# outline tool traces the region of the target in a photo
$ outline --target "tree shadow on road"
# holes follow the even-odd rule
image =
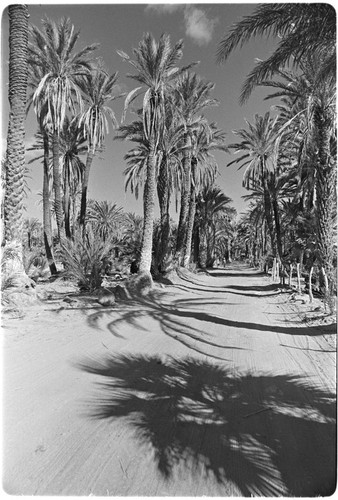
[[[144,297],[135,297],[130,301],[123,302],[110,308],[99,309],[87,317],[88,324],[93,327],[98,327],[99,321],[109,318],[106,326],[113,335],[121,337],[121,331],[126,324],[140,330],[144,329],[144,320],[149,317],[158,322],[162,332],[191,349],[202,354],[219,359],[228,360],[223,356],[226,349],[244,349],[240,347],[228,345],[224,333],[224,342],[216,341],[214,333],[219,326],[229,328],[268,332],[272,334],[282,334],[304,336],[319,336],[333,333],[336,326],[328,324],[316,326],[309,326],[302,323],[294,326],[275,325],[231,320],[222,316],[203,311],[203,307],[207,306],[209,310],[213,307],[208,298],[204,303],[199,299],[193,299],[187,304],[186,299],[179,299],[167,304],[165,292],[153,291]],[[204,348],[211,348],[212,352],[208,351]],[[226,314],[226,306],[223,313]]]
[[[229,482],[235,484],[243,496],[306,496],[331,495],[335,487],[335,420],[336,410],[334,396],[311,385],[297,376],[235,374],[220,366],[190,358],[179,360],[167,358],[165,362],[156,356],[143,356],[122,355],[106,357],[100,360],[86,359],[76,366],[82,370],[101,377],[94,399],[88,400],[85,413],[90,418],[111,420],[122,419],[129,426],[138,443],[152,448],[156,465],[163,477],[169,480],[177,466],[184,467],[185,474],[191,474],[198,481],[216,481],[220,487]]]
[[[219,268],[221,269],[216,269],[208,270],[208,274],[213,277],[233,277],[240,278],[244,277],[251,278],[266,276],[268,275],[264,272],[253,269],[252,270],[251,272],[244,272],[240,270],[237,272],[230,272],[234,270],[235,269],[230,269],[228,270],[224,268]]]

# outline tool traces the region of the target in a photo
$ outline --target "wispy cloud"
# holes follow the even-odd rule
[[[178,10],[180,10],[185,7],[184,6],[179,4],[148,4],[146,8],[146,10],[150,10],[154,11],[159,14],[170,14]]]
[[[205,10],[191,5],[173,4],[149,4],[146,8],[147,10],[151,10],[159,14],[171,14],[180,10],[184,12],[184,23],[186,36],[190,37],[194,42],[201,46],[209,43],[212,39],[214,28],[218,21],[218,18],[209,18]]]
[[[213,31],[215,26],[217,22],[217,18],[211,19],[208,18],[204,10],[194,7],[185,7],[184,17],[186,26],[186,34],[192,38],[198,45],[202,45],[207,44],[211,41],[213,35]]]

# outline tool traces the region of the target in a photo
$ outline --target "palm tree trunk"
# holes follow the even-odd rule
[[[82,184],[81,203],[80,214],[80,224],[83,229],[83,234],[85,234],[85,222],[86,218],[87,200],[87,195],[89,180],[89,176],[91,167],[95,153],[95,149],[94,152],[90,145],[88,151],[83,179]]]
[[[270,235],[271,243],[271,248],[273,255],[276,259],[278,254],[276,234],[274,230],[273,220],[271,208],[271,199],[270,195],[267,181],[264,174],[263,174],[263,180],[262,178],[263,183],[264,201],[264,209],[268,230]]]
[[[58,236],[61,241],[65,236],[63,224],[62,196],[61,187],[61,178],[59,156],[59,137],[56,131],[53,134],[53,179],[54,195],[55,211],[57,227]]]
[[[43,222],[44,242],[46,255],[51,274],[53,275],[57,274],[57,271],[53,253],[52,231],[51,214],[50,204],[49,181],[49,139],[47,134],[43,133],[44,152],[43,169]]]
[[[186,227],[189,209],[190,191],[191,182],[190,178],[191,170],[191,140],[190,136],[186,133],[186,145],[187,149],[184,155],[183,164],[183,178],[181,196],[181,202],[180,213],[177,236],[176,249],[179,259],[183,250],[185,237],[186,233]]]
[[[161,240],[160,245],[160,254],[158,257],[158,266],[160,269],[164,260],[168,253],[169,242],[170,228],[170,218],[169,214],[170,198],[170,189],[168,175],[168,170],[167,163],[163,157],[160,167],[157,185],[157,191],[159,203],[160,211],[160,230],[161,228],[160,236]]]
[[[192,239],[194,224],[196,209],[196,189],[192,185],[191,189],[190,202],[188,217],[187,222],[187,230],[184,247],[183,267],[188,267],[190,260],[191,253]]]
[[[144,219],[140,259],[139,270],[140,273],[150,273],[152,258],[152,247],[154,215],[154,209],[156,186],[156,150],[153,137],[150,141],[149,153],[147,165],[147,173],[144,191]]]
[[[36,294],[31,286],[31,281],[26,274],[23,265],[23,210],[24,188],[25,154],[25,129],[26,107],[26,97],[28,74],[27,54],[28,48],[28,9],[26,5],[16,5],[8,6],[9,24],[9,83],[8,88],[9,108],[9,120],[7,138],[7,146],[5,164],[4,217],[4,238],[3,243],[7,252],[8,257],[3,263],[2,274],[3,278],[11,276],[13,286],[26,292],[31,291],[35,300]],[[20,306],[26,297],[27,299],[27,294],[20,294]]]
[[[332,269],[332,265],[334,244],[332,216],[334,205],[336,172],[336,168],[330,157],[330,130],[328,125],[329,119],[318,111],[315,122],[317,127],[318,135],[318,158],[316,183],[317,193],[317,209],[318,213],[317,218],[318,246],[318,250],[320,266],[324,268],[329,275]]]
[[[65,169],[64,190],[64,209],[65,225],[65,229],[66,237],[70,239],[72,235],[71,236],[70,219],[70,195],[69,184],[70,180],[69,169],[69,161],[67,157],[65,164]]]
[[[193,236],[194,246],[193,244],[194,252],[194,262],[198,264],[200,267],[200,230],[198,224],[195,223],[193,232]]]
[[[194,158],[191,162],[191,178],[193,182],[191,183],[190,192],[189,208],[186,227],[186,235],[184,245],[183,263],[183,267],[188,267],[190,261],[192,241],[192,237],[195,217],[196,209],[196,186],[194,182],[195,177],[196,161]]]
[[[27,58],[28,32],[28,10],[26,5],[10,5],[8,9],[10,27],[9,38],[9,80],[8,95],[10,107],[5,168],[4,217],[4,242],[18,241],[22,246],[23,216],[24,182],[25,160],[25,128],[26,106],[26,94],[28,73]]]
[[[228,237],[227,242],[227,247],[228,257],[227,262],[230,263],[232,262],[231,249],[231,239],[232,238]]]
[[[277,257],[280,261],[283,254],[281,232],[280,220],[278,202],[275,196],[274,195],[272,202],[274,218],[275,222],[276,234],[276,244],[278,252],[278,256]]]

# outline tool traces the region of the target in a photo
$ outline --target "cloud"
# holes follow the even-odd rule
[[[203,9],[195,7],[191,5],[173,4],[147,4],[146,10],[155,12],[158,14],[172,14],[180,10],[184,12],[184,23],[186,36],[190,37],[193,41],[199,45],[204,45],[209,43],[212,39],[214,28],[218,21],[218,18],[209,19],[206,13]]]
[[[215,26],[217,22],[217,18],[209,19],[206,14],[202,9],[194,7],[186,7],[185,9],[184,16],[186,28],[186,35],[192,38],[198,45],[202,45],[207,44],[211,41],[213,35],[213,31]]]
[[[179,4],[148,4],[146,8],[146,10],[152,10],[159,14],[170,14],[178,10],[180,10],[185,7]]]

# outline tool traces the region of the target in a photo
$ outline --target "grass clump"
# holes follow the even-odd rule
[[[61,256],[64,267],[64,277],[76,280],[81,291],[87,291],[92,292],[100,287],[103,280],[102,275],[104,271],[104,261],[111,251],[111,243],[102,241],[93,231],[89,231],[84,239],[82,237],[80,233],[76,234],[73,239],[62,242],[61,247]]]

